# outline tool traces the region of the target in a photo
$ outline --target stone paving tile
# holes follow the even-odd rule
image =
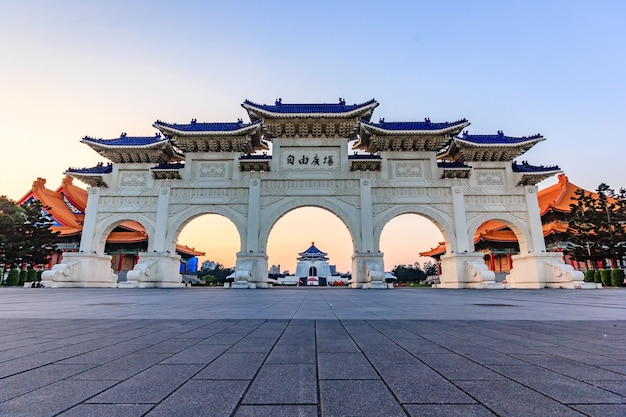
[[[317,382],[315,365],[309,364],[266,364],[261,369],[259,373],[251,385],[243,400],[243,404],[317,404]]]
[[[142,346],[133,344],[119,343],[113,346],[107,346],[103,348],[93,350],[89,352],[81,354],[59,361],[60,364],[90,364],[97,365],[108,362],[138,351],[140,350]]]
[[[487,380],[491,381],[495,380],[504,379],[504,378],[491,370],[458,354],[448,353],[450,354],[421,354],[417,355],[418,358],[446,378],[453,381],[460,380]]]
[[[584,413],[588,416],[595,417],[622,417],[626,416],[626,404],[582,404],[580,405],[572,405],[572,409],[573,408]]]
[[[583,403],[619,403],[626,402],[626,398],[609,392],[603,389],[595,387],[575,379],[533,365],[521,366],[514,366],[498,365],[491,368],[513,380],[519,382],[528,387],[540,392],[558,401],[566,404]]]
[[[584,415],[576,411],[569,407],[513,381],[504,380],[502,381],[458,381],[456,384],[475,399],[501,417],[540,416],[581,417]]]
[[[490,417],[497,416],[480,404],[457,404],[453,405],[441,404],[418,404],[406,404],[405,407],[411,417]]]
[[[228,380],[232,379],[241,380],[252,380],[260,368],[267,355],[263,353],[234,353],[226,352],[193,377],[193,379],[223,379]]]
[[[318,367],[319,379],[380,379],[373,367],[362,353],[358,352],[354,353],[318,353]]]
[[[268,363],[305,363],[314,364],[316,363],[315,344],[298,345],[291,345],[282,343],[274,346],[266,361]]]
[[[79,373],[85,370],[89,366],[83,365],[55,365],[53,364],[44,366],[25,372],[14,375],[0,380],[0,402],[16,397],[58,381],[62,380]]]
[[[88,404],[82,403],[58,415],[58,417],[130,417],[141,417],[154,406],[150,404]]]
[[[470,404],[476,402],[456,386],[419,361],[415,360],[415,362],[411,364],[404,363],[400,364],[391,364],[387,363],[375,364],[377,370],[388,387],[390,388],[401,403],[416,403],[457,404]]]
[[[121,381],[129,378],[136,374],[145,370],[167,358],[169,355],[161,354],[153,354],[133,353],[98,366],[92,368],[82,373],[73,376],[71,380],[96,380]]]
[[[372,363],[414,363],[415,357],[397,345],[390,343],[388,344],[380,344],[376,345],[366,344],[360,345],[363,352]]]
[[[192,417],[196,416],[201,417],[205,416],[218,417],[229,417],[235,409],[248,385],[248,381],[227,381],[223,380],[219,381],[193,380],[187,382],[147,414],[146,417],[169,417],[178,415],[181,416]]]
[[[295,417],[293,416],[302,417],[318,417],[318,407],[314,405],[241,405],[238,409],[234,416],[235,417]]]
[[[321,413],[323,417],[349,417],[356,416],[405,417],[406,414],[384,384],[379,380],[320,380]]]
[[[617,373],[603,369],[580,362],[547,354],[539,355],[524,355],[516,354],[514,356],[529,363],[540,366],[558,373],[583,381],[605,380],[624,381],[624,375]]]
[[[52,416],[73,406],[79,404],[87,399],[111,386],[113,382],[97,381],[59,381],[24,395],[17,397],[5,402],[0,403],[0,416],[25,417]]]
[[[248,336],[238,342],[230,348],[229,347],[229,352],[238,353],[268,353],[272,348],[276,342],[276,339],[270,338],[258,338]]]
[[[360,350],[356,344],[352,340],[348,338],[320,338],[319,335],[316,340],[317,346],[317,351],[320,353],[350,353],[359,352]]]
[[[208,364],[226,351],[230,349],[231,345],[225,344],[218,345],[206,344],[196,344],[169,357],[162,362],[164,364]]]
[[[177,353],[189,347],[198,343],[205,339],[199,338],[187,338],[185,333],[185,337],[179,337],[161,342],[150,346],[143,349],[141,349],[141,353],[167,353],[172,354]]]
[[[156,365],[120,383],[87,401],[89,403],[158,403],[174,391],[181,385],[199,371],[202,366],[196,365]],[[75,381],[85,383],[88,381]]]

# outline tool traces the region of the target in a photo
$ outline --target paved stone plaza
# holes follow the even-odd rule
[[[134,290],[106,289],[33,289],[0,288],[0,416],[401,416],[626,416],[626,289],[510,291],[410,289],[377,290],[286,288],[262,290],[233,290],[201,288]]]

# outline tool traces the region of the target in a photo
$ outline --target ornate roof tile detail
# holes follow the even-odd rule
[[[248,112],[251,121],[262,121],[264,134],[267,139],[282,138],[345,138],[353,136],[360,120],[369,121],[378,103],[373,99],[365,103],[349,105],[341,98],[338,103],[331,104],[327,103],[315,104],[288,104],[279,99],[272,105],[259,104],[246,100],[242,105]]]
[[[332,116],[346,117],[353,114],[358,114],[365,118],[369,119],[373,110],[379,103],[373,99],[363,103],[348,105],[343,98],[337,103],[299,104],[292,104],[282,103],[282,99],[277,99],[274,105],[258,104],[246,99],[242,105],[251,115],[251,120],[259,120],[261,117],[252,117],[257,112],[263,115],[268,116],[294,117],[315,117]]]
[[[437,166],[442,169],[441,178],[469,178],[472,168],[472,167],[460,162],[454,162],[438,161]]]
[[[267,172],[271,171],[271,167],[270,163],[273,156],[264,154],[260,155],[248,154],[250,155],[243,155],[239,158],[240,170],[244,172],[250,171],[263,172]]]
[[[113,165],[110,163],[104,164],[99,162],[96,166],[87,168],[69,168],[65,171],[65,175],[79,180],[93,187],[108,187],[107,180],[113,169]]]
[[[183,160],[184,156],[181,151],[175,148],[168,137],[162,137],[158,132],[155,136],[149,137],[135,137],[129,136],[125,133],[122,133],[119,138],[109,139],[97,139],[86,136],[81,141],[89,146],[101,155],[114,162],[119,163],[145,162],[148,163],[160,163]]]
[[[372,154],[354,154],[348,156],[351,171],[380,171],[382,158],[378,155]]]
[[[454,122],[440,122],[434,123],[427,118],[422,122],[387,122],[382,118],[378,123],[360,122],[359,131],[359,139],[352,148],[366,150],[370,152],[387,151],[439,151],[449,143],[452,137],[470,124],[465,118]]]
[[[185,165],[186,164],[179,162],[175,163],[168,163],[160,164],[156,166],[151,168],[152,175],[154,179],[183,179],[180,171],[184,169]]]
[[[466,132],[463,135],[454,137],[448,146],[439,153],[438,158],[447,161],[456,161],[460,162],[469,161],[510,161],[526,152],[539,142],[546,139],[539,134],[527,137],[517,137],[505,136],[502,131],[498,131],[496,135],[471,135]]]
[[[183,152],[240,152],[251,153],[257,150],[267,150],[268,148],[261,138],[261,122],[245,123],[240,119],[236,122],[198,122],[193,118],[189,124],[173,124],[157,120],[153,125],[172,140]]]

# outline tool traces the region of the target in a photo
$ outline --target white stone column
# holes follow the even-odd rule
[[[454,234],[456,237],[456,248],[452,247],[451,250],[458,253],[470,252],[469,237],[467,231],[466,211],[464,197],[463,188],[459,186],[453,186],[452,189],[453,217],[454,215]]]
[[[251,179],[249,187],[248,198],[248,212],[247,235],[247,245],[246,250],[249,252],[257,252],[259,244],[260,211],[260,203],[261,179]]]
[[[373,212],[372,205],[372,198],[371,179],[360,179],[360,225],[362,240],[362,248],[359,249],[365,253],[372,253],[374,249]]]
[[[268,271],[267,265],[268,258],[266,254],[259,251],[260,215],[260,205],[261,183],[260,179],[255,178],[250,181],[248,199],[248,213],[247,234],[246,251],[237,253],[237,257],[235,269],[235,280],[232,285],[232,288],[264,288],[268,287],[267,275]]]
[[[168,216],[169,212],[170,188],[161,187],[159,192],[156,217],[155,234],[152,238],[152,250],[158,253],[164,253],[169,250],[174,248],[166,248],[166,244],[165,239],[167,234],[169,221]]]
[[[529,230],[531,236],[531,242],[529,242],[528,252],[540,253],[546,251],[545,240],[543,234],[541,219],[537,195],[537,186],[526,186],[524,189],[527,207]]]
[[[83,229],[81,234],[80,251],[86,253],[94,253],[98,248],[94,247],[94,243],[96,224],[100,193],[100,188],[94,187],[88,188],[88,199],[86,207],[83,225]]]

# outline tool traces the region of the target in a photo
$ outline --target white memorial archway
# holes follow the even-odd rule
[[[157,121],[153,126],[161,132],[153,137],[131,137],[124,134],[114,139],[85,138],[81,140],[113,163],[85,169],[70,169],[66,173],[91,185],[79,253],[64,254],[63,262],[44,276],[49,286],[115,286],[115,277],[110,269],[110,258],[102,252],[107,230],[119,220],[139,220],[149,235],[149,249],[140,255],[138,264],[128,273],[126,287],[173,287],[181,285],[175,243],[182,227],[200,214],[217,213],[231,220],[240,234],[241,247],[237,255],[234,287],[268,287],[266,245],[271,228],[284,214],[299,207],[316,206],[336,214],[347,227],[353,242],[352,288],[384,288],[384,254],[380,252],[379,239],[385,224],[400,214],[416,213],[434,222],[443,234],[448,253],[442,257],[442,288],[497,288],[493,272],[487,270],[480,253],[474,252],[473,237],[476,230],[485,220],[498,219],[509,224],[519,238],[521,253],[513,257],[515,267],[507,280],[513,288],[582,287],[582,275],[564,264],[559,254],[546,253],[536,193],[536,182],[560,172],[559,167],[539,167],[513,161],[543,139],[540,135],[512,138],[500,132],[494,135],[470,135],[461,131],[470,124],[465,119],[454,122],[371,122],[372,113],[379,104],[373,100],[360,104],[284,104],[280,99],[270,106],[244,101],[251,122],[201,123],[176,124]]]

